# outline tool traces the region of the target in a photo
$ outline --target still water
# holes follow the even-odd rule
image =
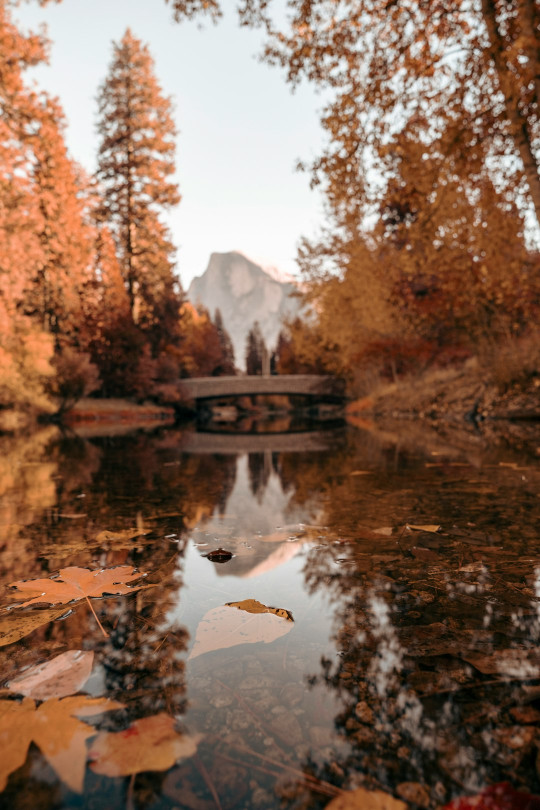
[[[540,793],[537,764],[540,741],[540,450],[533,442],[519,450],[500,443],[487,447],[476,437],[460,445],[421,433],[416,439],[349,428],[324,433],[246,437],[211,436],[180,429],[120,436],[63,436],[51,428],[25,438],[0,441],[0,808],[97,808],[139,808],[204,810],[322,808],[341,797],[341,808],[440,808],[504,782],[509,809],[526,807],[516,790]],[[57,603],[53,588],[75,576],[72,567],[113,572],[91,600],[83,595]],[[8,587],[12,582],[46,579],[26,592]],[[120,582],[125,593],[107,596]],[[361,788],[386,794],[350,793]]]

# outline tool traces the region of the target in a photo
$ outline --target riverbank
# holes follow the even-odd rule
[[[540,417],[540,374],[533,373],[519,379],[500,382],[497,368],[485,369],[477,358],[472,358],[459,367],[434,370],[393,383],[381,385],[366,396],[349,403],[346,409],[348,421],[363,428],[371,420],[406,420],[427,423],[438,430],[455,429],[477,434],[481,433],[485,438],[500,439],[505,437],[514,442],[540,445],[538,437]]]

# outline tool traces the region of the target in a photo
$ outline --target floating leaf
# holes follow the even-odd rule
[[[131,547],[134,545],[131,541],[137,538],[139,539],[150,533],[139,528],[131,528],[117,531],[104,530],[98,533],[92,545],[97,544],[111,548],[120,548]]]
[[[292,622],[294,621],[291,612],[286,609],[282,608],[269,607],[253,599],[246,599],[236,602],[226,603],[226,606],[235,607],[246,612],[256,614],[267,613],[271,613]]]
[[[85,696],[47,700],[36,709],[35,701],[25,697],[21,703],[14,700],[0,700],[0,748],[2,755],[0,759],[0,791],[4,790],[10,774],[24,764],[30,743],[34,742],[61,779],[75,792],[82,792],[86,759],[86,740],[95,734],[95,730],[77,718],[93,715],[123,707],[120,703],[104,698],[89,698]]]
[[[180,734],[174,729],[175,720],[164,713],[134,721],[125,731],[112,733],[100,732],[92,744],[89,754],[91,761],[90,769],[99,774],[113,777],[130,775],[148,771],[166,771],[177,761],[194,755],[202,735],[189,736]]]
[[[93,570],[77,567],[69,567],[61,569],[57,579],[40,579],[14,582],[9,585],[22,592],[39,594],[33,598],[23,603],[21,607],[36,603],[63,604],[76,600],[91,597],[100,597],[106,594],[124,594],[134,592],[147,585],[128,586],[126,583],[145,575],[141,572],[136,572],[132,566],[119,566],[114,568]]]
[[[377,790],[373,791],[366,790],[365,788],[358,788],[354,790],[345,792],[335,798],[326,806],[325,810],[407,810],[408,806],[406,803],[382,791]]]
[[[66,612],[64,608],[56,608],[58,609],[35,610],[19,614],[12,613],[0,619],[0,646],[6,646],[19,640],[32,632],[41,626],[60,617]]]
[[[417,531],[421,531],[425,532],[436,533],[441,530],[441,525],[429,524],[424,525],[412,524],[406,524],[406,528],[410,530]]]
[[[217,549],[213,550],[202,556],[204,556],[211,561],[221,563],[229,561],[233,556],[232,552],[222,548]]]
[[[212,609],[205,614],[197,628],[194,645],[188,657],[193,658],[211,651],[228,648],[242,644],[263,642],[270,643],[290,631],[294,625],[291,612],[281,608],[269,608],[255,600],[249,599]]]
[[[59,698],[74,694],[82,687],[90,675],[93,664],[94,653],[89,651],[71,650],[59,655],[47,662],[42,663],[31,668],[22,675],[10,681],[7,688],[12,692],[39,700],[47,700],[51,698]]]
[[[152,585],[144,585],[128,586],[126,583],[145,575],[141,572],[136,572],[132,566],[118,566],[113,568],[93,570],[77,567],[67,567],[60,570],[57,579],[40,579],[14,582],[9,585],[29,594],[38,594],[31,599],[23,603],[20,607],[38,603],[64,604],[74,600],[86,599],[103,633],[107,635],[89,601],[89,597],[100,597],[106,594],[127,594]]]

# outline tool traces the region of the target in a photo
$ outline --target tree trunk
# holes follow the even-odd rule
[[[540,227],[540,182],[538,162],[532,148],[532,134],[530,130],[530,123],[519,108],[519,95],[506,61],[504,43],[498,27],[495,0],[482,0],[482,11],[489,39],[489,55],[496,69],[500,89],[504,96],[507,118],[511,128],[511,133],[523,164],[525,176],[527,180],[531,199],[535,209],[537,221]],[[537,42],[534,23],[535,12],[533,0],[518,0],[518,13],[521,25],[526,29],[532,25],[528,30],[523,30],[524,36]],[[528,48],[528,56],[534,60],[532,66],[534,71],[535,93],[540,80],[536,69],[538,65],[538,48]]]

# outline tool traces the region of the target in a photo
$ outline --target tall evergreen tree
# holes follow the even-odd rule
[[[261,375],[263,371],[263,356],[266,350],[264,339],[260,327],[259,323],[255,321],[246,338],[246,352],[245,356],[247,373],[251,375]]]
[[[120,43],[113,46],[113,58],[108,75],[100,89],[98,133],[101,137],[97,175],[103,199],[100,215],[112,230],[124,279],[128,292],[132,318],[149,339],[155,356],[177,330],[180,293],[174,274],[174,248],[167,229],[159,219],[159,214],[180,202],[177,184],[173,180],[176,131],[172,116],[172,103],[164,96],[154,73],[154,63],[146,46],[128,29]]]
[[[222,354],[222,361],[220,365],[220,373],[224,375],[235,373],[235,361],[233,344],[230,336],[224,326],[221,312],[219,308],[216,308],[213,322],[218,335],[220,345]]]

